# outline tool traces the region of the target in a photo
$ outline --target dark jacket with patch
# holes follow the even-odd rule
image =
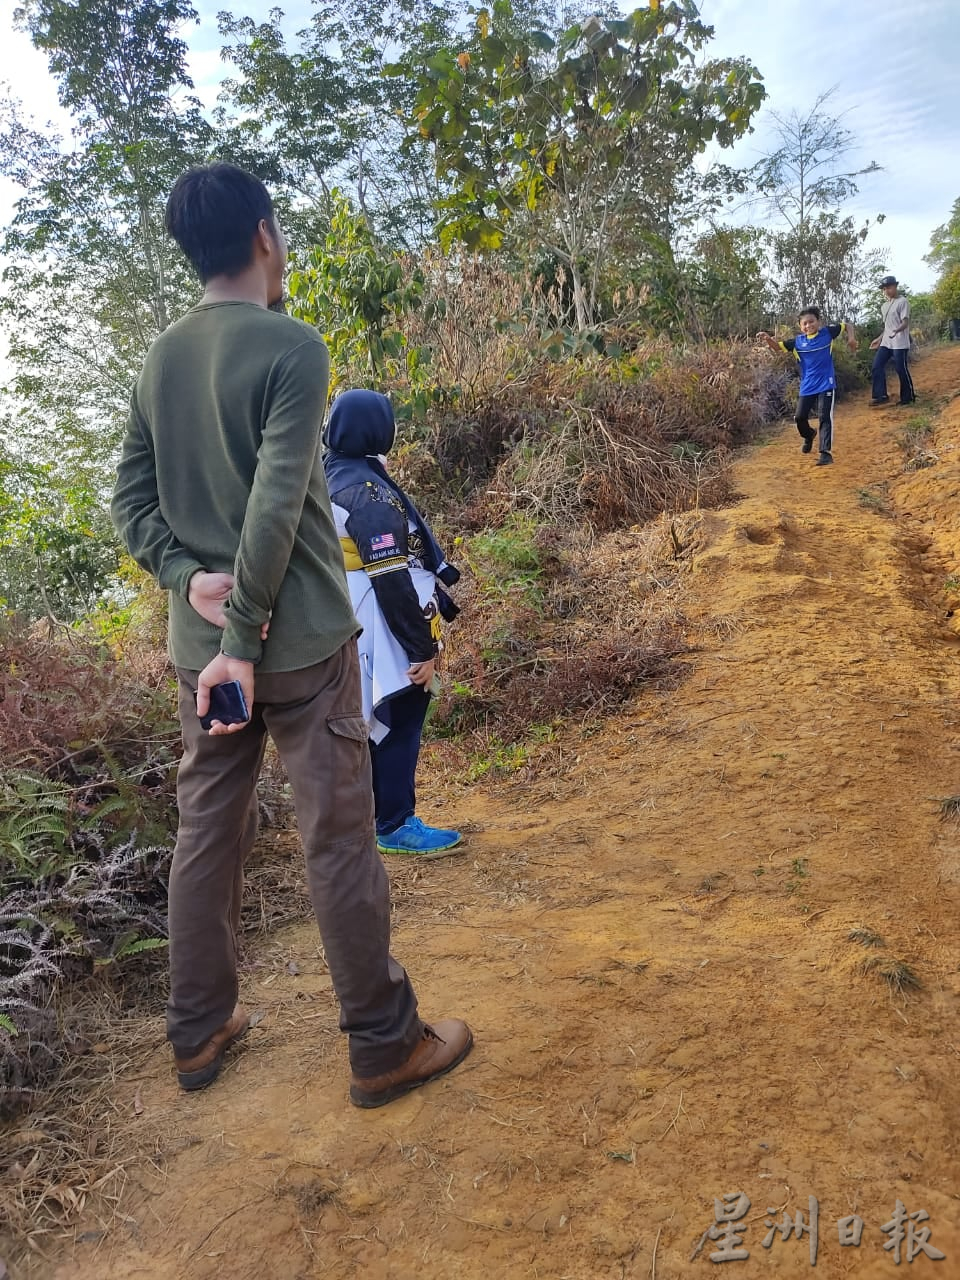
[[[353,390],[342,394],[333,403],[324,437],[326,448],[323,464],[331,500],[347,513],[346,530],[352,545],[344,547],[347,568],[365,568],[388,626],[402,646],[412,664],[427,661],[436,655],[437,646],[429,619],[424,612],[409,573],[411,557],[448,586],[459,579],[459,572],[446,562],[429,526],[411,501],[387,473],[377,455],[388,453],[395,439],[395,419],[388,397],[371,391]],[[450,618],[459,610],[438,584],[438,602],[443,617]],[[360,559],[358,564],[350,564],[354,554]]]

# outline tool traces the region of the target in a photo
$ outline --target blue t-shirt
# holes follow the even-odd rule
[[[793,353],[800,364],[800,395],[815,395],[835,389],[836,381],[832,353],[833,342],[845,331],[845,323],[821,327],[811,338],[801,334],[780,344],[785,351]]]

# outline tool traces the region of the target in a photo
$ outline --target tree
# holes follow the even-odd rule
[[[765,324],[769,306],[769,287],[765,276],[766,250],[763,232],[756,228],[716,226],[696,239],[691,255],[683,262],[683,276],[690,302],[687,326],[709,337],[751,336]]]
[[[772,268],[775,275],[774,287],[780,313],[794,315],[804,306],[815,302],[828,316],[856,318],[861,312],[864,291],[871,297],[877,293],[876,284],[884,267],[883,252],[865,247],[870,224],[858,227],[851,217],[843,218],[836,212],[822,212],[787,231],[772,236]]]
[[[936,306],[941,315],[947,320],[960,321],[960,262],[945,271],[933,292],[933,298]]]
[[[16,14],[38,48],[47,53],[61,103],[76,121],[70,146],[17,124],[15,144],[2,150],[3,171],[24,189],[4,248],[7,254],[38,257],[45,268],[51,257],[70,257],[101,276],[102,299],[112,315],[117,308],[138,343],[163,330],[172,318],[171,301],[183,291],[180,259],[162,228],[162,205],[173,179],[186,167],[204,156],[212,136],[194,97],[179,98],[193,87],[186,71],[187,47],[176,31],[198,18],[189,0],[130,0],[106,11],[97,0],[29,0]]]
[[[953,204],[949,221],[936,228],[930,238],[930,253],[925,257],[925,261],[936,269],[941,276],[945,276],[955,267],[960,266],[960,197]]]
[[[858,191],[857,178],[880,171],[880,167],[875,161],[860,169],[838,173],[838,166],[855,145],[854,135],[842,125],[828,105],[836,90],[831,90],[820,95],[805,116],[793,111],[787,117],[771,112],[780,146],[755,166],[757,188],[767,202],[794,231],[822,211],[838,208]]]
[[[595,324],[604,272],[613,252],[636,253],[645,238],[670,243],[676,200],[695,158],[711,141],[727,147],[746,131],[764,93],[756,68],[744,59],[697,62],[714,29],[700,23],[693,3],[652,3],[622,19],[593,17],[569,27],[558,37],[520,24],[508,0],[496,0],[492,11],[481,8],[468,41],[449,45],[425,62],[395,64],[393,74],[416,77],[418,90],[408,147],[424,139],[434,148],[438,175],[451,189],[439,203],[441,243],[485,250],[509,247],[511,239],[530,242],[550,254],[571,282],[577,328],[582,332]]]
[[[779,146],[752,169],[760,201],[786,226],[771,235],[771,248],[778,285],[780,311],[792,313],[815,300],[836,314],[850,309],[858,272],[868,269],[861,252],[869,231],[869,221],[858,229],[850,218],[840,218],[838,211],[858,190],[858,178],[880,171],[876,161],[857,169],[845,168],[845,159],[854,148],[855,139],[829,105],[835,90],[820,95],[805,115],[795,111],[785,116],[771,113]]]
[[[431,235],[437,186],[425,147],[403,149],[401,117],[411,109],[411,84],[382,76],[387,57],[427,58],[450,37],[451,19],[447,8],[433,0],[367,0],[316,2],[311,27],[299,32],[292,47],[283,34],[281,10],[272,9],[266,22],[220,13],[220,32],[231,41],[222,51],[238,72],[224,83],[219,116],[225,146],[241,161],[255,157],[258,170],[267,172],[288,198],[285,219],[304,246],[324,238],[333,207],[331,195],[334,186],[347,191],[377,237],[405,249],[420,247]]]
[[[343,369],[362,370],[375,386],[382,382],[388,363],[405,357],[406,341],[401,326],[403,316],[420,305],[423,295],[423,276],[417,269],[407,272],[401,255],[378,246],[365,219],[336,188],[330,193],[333,207],[328,235],[299,260],[289,282],[291,313],[321,328],[330,351],[334,382]]]
[[[52,466],[37,466],[12,456],[0,447],[0,612],[13,611],[26,619],[70,620],[95,609],[116,579],[120,559],[103,506],[88,486],[65,483]]]
[[[114,7],[95,0],[27,0],[14,17],[48,59],[62,104],[74,121],[68,138],[35,127],[11,99],[0,104],[0,172],[20,187],[14,214],[0,242],[5,262],[0,310],[8,340],[9,377],[0,424],[0,442],[9,463],[5,494],[15,502],[4,517],[3,547],[22,569],[3,588],[12,606],[33,615],[44,592],[55,612],[81,612],[105,589],[116,563],[115,540],[103,507],[133,383],[149,343],[196,297],[196,282],[162,226],[165,196],[183,168],[205,158],[212,134],[191,91],[181,27],[197,19],[189,0],[122,0]]]
[[[0,312],[8,336],[10,374],[0,431],[11,456],[35,465],[33,506],[56,508],[60,491],[101,499],[109,484],[131,388],[148,345],[196,295],[196,282],[161,225],[166,194],[184,168],[205,158],[213,136],[191,91],[181,27],[197,19],[189,0],[123,0],[113,8],[92,0],[26,0],[15,19],[48,58],[62,104],[74,119],[69,139],[34,127],[11,99],[0,104],[0,172],[20,187],[15,213],[0,242],[5,263]],[[109,542],[113,538],[106,520],[83,523]],[[44,476],[50,489],[48,504],[40,493]],[[45,539],[45,555],[54,555],[55,540]]]

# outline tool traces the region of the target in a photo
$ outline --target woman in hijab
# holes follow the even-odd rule
[[[353,389],[340,395],[332,405],[325,434],[324,468],[344,557],[354,610],[363,630],[358,640],[364,707],[371,747],[378,847],[382,853],[435,857],[452,852],[463,839],[458,831],[429,827],[416,816],[415,777],[427,707],[438,682],[435,668],[440,646],[440,619],[454,617],[458,610],[443,588],[459,580],[459,572],[446,562],[430,528],[412,502],[387,473],[383,459],[394,443],[396,430],[392,406],[385,394]]]

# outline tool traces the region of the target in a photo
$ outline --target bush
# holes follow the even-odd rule
[[[628,355],[541,363],[520,386],[503,387],[466,420],[448,420],[436,434],[440,461],[456,455],[464,469],[463,437],[471,439],[471,468],[464,519],[469,527],[501,526],[511,513],[523,513],[542,524],[585,525],[598,533],[642,522],[664,512],[719,504],[727,499],[726,462],[731,448],[750,439],[763,425],[783,415],[788,375],[786,368],[767,360],[746,344],[727,343],[722,346],[673,349],[665,344],[650,344]]]
[[[96,969],[165,945],[165,875],[172,845],[173,785],[179,738],[170,678],[164,659],[158,653],[145,654],[138,669],[120,669],[108,651],[69,632],[50,633],[9,623],[0,638],[0,961],[0,1117],[18,1108],[61,1063],[66,1052],[51,1001],[63,982],[89,976]]]
[[[445,661],[447,687],[433,716],[432,731],[440,736],[473,735],[484,752],[492,741],[527,741],[534,727],[572,718],[593,720],[622,706],[648,682],[671,688],[684,674],[678,659],[687,651],[683,621],[670,594],[698,541],[701,518],[696,512],[676,517],[664,516],[643,528],[595,537],[581,530],[568,530],[512,519],[501,531],[466,540],[466,576],[456,591],[469,625],[458,622],[450,630]],[[519,574],[522,587],[515,591],[510,584]]]
[[[73,631],[8,623],[0,638],[0,1118],[21,1106],[72,1054],[57,1012],[65,985],[122,970],[135,997],[155,1004],[163,987],[150,960],[167,945],[166,886],[176,823],[175,773],[181,751],[175,682],[164,652],[141,639],[154,632],[159,602],[151,585],[120,631],[99,614],[92,622],[125,642],[122,661],[112,650]],[[271,752],[261,783],[261,814],[275,825],[282,823],[290,806],[276,758]],[[282,883],[289,870],[255,868],[254,877],[277,891],[268,916],[306,903],[298,884]]]
[[[537,540],[538,530],[532,519],[519,513],[512,513],[501,527],[475,536],[469,543],[468,560],[482,596],[501,603],[513,599],[536,608],[542,599],[543,554]]]
[[[940,315],[932,293],[926,292],[909,295],[911,319],[910,330],[913,342],[919,345],[935,341],[941,336],[944,328],[944,318]]]
[[[852,353],[844,341],[835,344],[833,353],[838,393],[842,394],[860,390],[869,383],[874,355],[869,346],[872,335],[859,335],[857,351]]]
[[[933,291],[933,298],[937,308],[945,320],[960,320],[960,265],[956,265],[943,275]]]

